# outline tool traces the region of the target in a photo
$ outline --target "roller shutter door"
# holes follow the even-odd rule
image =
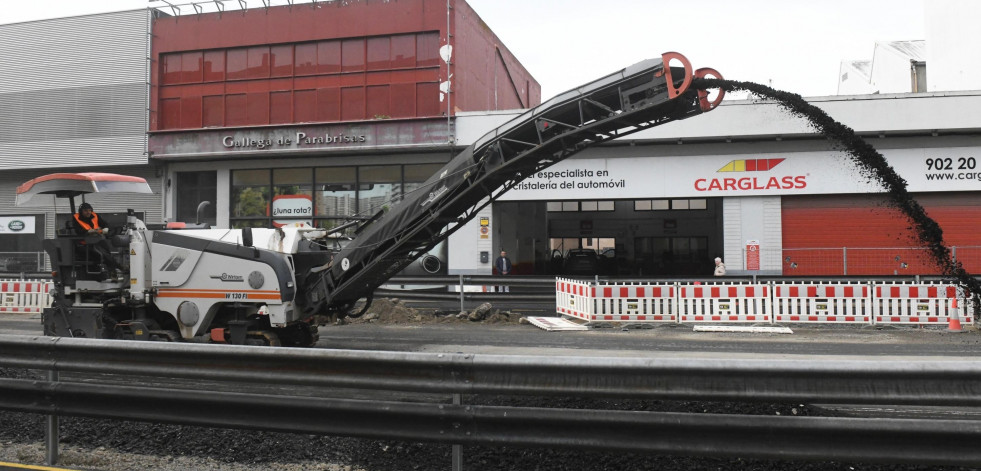
[[[788,276],[833,275],[919,275],[938,274],[939,271],[917,238],[910,221],[898,210],[889,206],[884,195],[867,195],[825,195],[791,196],[782,198],[783,259],[783,273]],[[981,273],[981,199],[976,192],[916,194],[915,198],[931,218],[938,222],[944,232],[944,240],[969,273]]]

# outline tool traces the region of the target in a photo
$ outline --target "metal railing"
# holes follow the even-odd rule
[[[44,271],[46,267],[47,255],[43,252],[0,252],[0,273],[38,273]]]
[[[802,248],[782,250],[782,259],[776,260],[776,254],[763,253],[761,263],[767,267],[781,267],[783,276],[845,276],[880,275],[937,275],[939,271],[928,249],[919,247],[835,247],[833,248]],[[981,246],[951,246],[951,256],[954,261],[960,262],[968,273],[981,273]],[[743,260],[746,260],[746,250],[743,249]],[[730,268],[737,264],[729,263]]]
[[[981,448],[951,445],[981,439],[981,420],[902,419],[769,416],[469,405],[460,399],[471,394],[597,397],[680,400],[964,406],[981,407],[981,361],[921,359],[750,359],[575,357],[362,351],[139,342],[0,335],[0,366],[47,371],[47,380],[0,378],[0,409],[49,415],[48,455],[52,465],[57,459],[57,417],[78,415],[117,419],[460,444],[516,445],[772,459],[856,460],[899,463],[973,465],[981,461]],[[377,398],[380,391],[428,392],[408,402]],[[334,388],[365,390],[353,399],[339,397]],[[91,375],[111,375],[112,381],[87,381]]]

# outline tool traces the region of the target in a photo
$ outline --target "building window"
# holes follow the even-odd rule
[[[176,172],[176,221],[197,223],[197,209],[199,204],[205,201],[211,203],[202,210],[202,222],[213,226],[217,224],[216,212],[217,194],[217,171],[202,171],[198,172]]]
[[[270,227],[268,219],[258,226],[254,224],[256,220],[240,225],[238,220],[248,218],[267,218],[270,201],[271,172],[267,169],[261,170],[238,170],[232,172],[231,193],[231,216],[233,220],[233,227]]]
[[[205,127],[279,124],[293,122],[329,122],[402,117],[430,117],[443,115],[438,82],[431,73],[439,66],[439,35],[433,31],[366,38],[360,37],[269,46],[240,47],[205,51],[171,52],[160,56],[160,88],[158,110],[166,107],[164,100],[178,97],[197,106],[190,112],[178,111],[157,120],[158,129],[188,129]],[[205,103],[204,121],[198,111],[202,99],[219,100],[217,109],[214,103]],[[229,86],[215,87],[222,82],[237,82]],[[283,94],[294,92],[290,101]],[[383,82],[376,77],[391,77]]]
[[[573,201],[547,202],[546,207],[548,212],[580,212],[615,211],[615,202],[611,200],[588,200],[586,201]]]
[[[655,200],[634,200],[634,211],[657,211],[680,210],[707,210],[707,199],[657,199]]]
[[[276,227],[300,222],[323,228],[333,228],[355,219],[367,219],[380,210],[389,208],[404,197],[404,192],[426,191],[424,184],[443,164],[421,164],[417,165],[354,166],[338,167],[263,169],[253,170],[233,170],[231,190],[231,226],[236,227]]]
[[[388,166],[368,166],[359,168],[358,204],[359,216],[370,217],[382,209],[386,209],[401,198],[401,166],[396,165]]]

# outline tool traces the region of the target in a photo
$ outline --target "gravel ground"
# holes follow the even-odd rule
[[[60,465],[89,470],[116,471],[139,469],[147,471],[195,470],[378,471],[440,470],[451,468],[452,447],[448,445],[268,432],[248,431],[62,416],[60,427]],[[957,467],[906,466],[826,462],[799,462],[666,456],[630,453],[609,453],[568,449],[529,449],[499,446],[465,446],[463,450],[463,470],[474,470],[667,470],[711,469],[726,470],[964,470]],[[489,405],[518,404],[528,407],[547,407],[770,415],[809,415],[814,412],[801,404],[777,404],[710,403],[678,401],[644,401],[525,397],[520,398],[465,396],[464,403]],[[39,465],[44,464],[44,417],[36,414],[0,411],[0,461]],[[365,317],[349,322],[390,324],[409,323],[475,322],[464,315],[442,315],[415,311],[396,301],[380,300]],[[480,323],[517,323],[517,316],[491,310],[481,317]],[[0,368],[0,377],[40,378],[37,372]]]

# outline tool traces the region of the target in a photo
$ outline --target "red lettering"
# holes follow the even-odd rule
[[[733,190],[737,189],[736,186],[736,179],[730,178],[725,178],[724,181],[724,189],[727,190]]]
[[[747,190],[752,188],[755,179],[745,178],[741,178],[743,179],[739,179],[738,183],[739,185],[739,189],[743,190]]]
[[[709,190],[722,190],[721,182],[717,179],[713,179],[710,184],[709,186]]]
[[[807,185],[805,176],[798,176],[794,178],[795,184],[796,182],[795,188],[801,189],[806,188]]]
[[[782,184],[780,188],[787,189],[792,189],[793,187],[793,177],[791,176],[786,176],[781,179]]]
[[[778,179],[775,177],[770,177],[768,181],[765,189],[770,189],[775,188],[780,189],[780,185]]]
[[[698,191],[705,191],[708,189],[703,186],[706,181],[706,179],[697,179],[694,184],[694,188]]]

